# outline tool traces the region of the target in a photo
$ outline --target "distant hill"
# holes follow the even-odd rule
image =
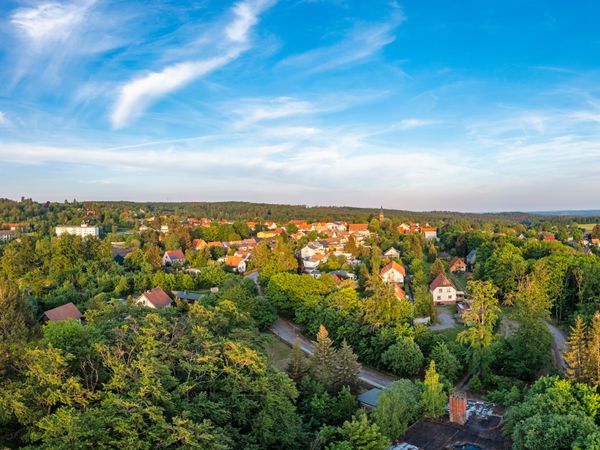
[[[597,210],[567,210],[545,211],[534,211],[528,212],[531,214],[547,216],[581,216],[585,217],[594,216],[600,216],[600,210],[596,209]]]

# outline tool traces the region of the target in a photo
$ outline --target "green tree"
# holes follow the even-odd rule
[[[320,382],[329,390],[333,390],[335,381],[336,371],[336,352],[327,330],[323,325],[320,325],[319,330],[316,337],[316,341],[311,362],[312,371],[316,379]]]
[[[461,366],[460,362],[452,352],[448,348],[445,342],[438,342],[433,348],[430,356],[431,360],[435,361],[439,373],[451,383],[456,382],[461,371]]]
[[[389,441],[381,432],[376,424],[369,422],[367,415],[363,412],[351,420],[344,423],[343,427],[343,432],[347,441],[351,444],[351,448],[357,450],[383,450],[388,446]]]
[[[335,361],[335,383],[339,388],[346,386],[351,388],[357,385],[360,366],[357,355],[355,355],[352,349],[347,342],[345,338],[336,354]]]
[[[421,392],[418,386],[408,379],[402,379],[393,383],[388,387],[382,391],[378,399],[377,406],[372,416],[374,421],[379,427],[382,433],[391,440],[396,440],[404,434],[409,426],[420,417],[421,409],[420,396],[421,398]]]
[[[417,375],[421,369],[424,358],[419,346],[414,342],[413,338],[409,337],[399,336],[394,344],[392,345],[382,354],[381,359],[388,369],[399,376],[410,377]]]
[[[457,339],[460,343],[468,344],[472,352],[472,370],[476,373],[481,372],[485,367],[485,359],[486,353],[492,343],[494,327],[500,310],[496,296],[497,290],[491,282],[475,280],[477,281],[470,281],[467,288],[472,297],[470,308],[463,313],[463,318],[467,328],[458,334]]]
[[[566,373],[567,377],[574,381],[579,382],[585,380],[586,367],[588,360],[588,356],[586,337],[586,327],[582,317],[578,315],[574,327],[571,328],[571,332],[567,341],[563,356],[567,366]]]
[[[302,378],[307,372],[309,367],[306,359],[300,346],[299,340],[298,339],[293,342],[292,350],[290,360],[288,364],[287,371],[288,375],[294,380],[298,380]]]
[[[445,273],[445,267],[443,262],[439,259],[435,259],[435,260],[431,266],[430,271],[430,275],[429,280],[430,282],[434,280],[438,275]]]
[[[435,360],[431,360],[425,375],[423,395],[422,393],[421,401],[424,416],[430,418],[436,418],[442,416],[448,400],[447,396],[443,389],[443,385],[439,380],[439,376],[436,370]]]

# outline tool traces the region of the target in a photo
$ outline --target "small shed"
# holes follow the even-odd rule
[[[361,405],[369,409],[375,409],[378,403],[379,396],[380,396],[383,390],[378,388],[373,388],[357,396],[357,400],[361,403]]]

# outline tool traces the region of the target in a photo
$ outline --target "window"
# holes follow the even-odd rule
[[[437,296],[437,300],[441,300],[441,296]]]
[[[448,299],[451,300],[452,300],[452,295],[448,295]]]

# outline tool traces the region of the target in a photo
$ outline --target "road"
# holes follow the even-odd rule
[[[553,337],[554,342],[553,346],[554,360],[556,366],[563,371],[566,369],[566,364],[563,356],[563,352],[566,345],[566,338],[563,332],[558,328],[551,323],[547,322],[548,331],[549,330]]]
[[[301,334],[298,326],[289,321],[280,318],[270,327],[270,331],[289,345],[293,345],[296,340],[298,340],[303,351],[309,355],[313,354],[313,342]],[[363,382],[371,386],[384,389],[399,378],[385,374],[371,368],[361,366],[359,373],[359,379]]]

